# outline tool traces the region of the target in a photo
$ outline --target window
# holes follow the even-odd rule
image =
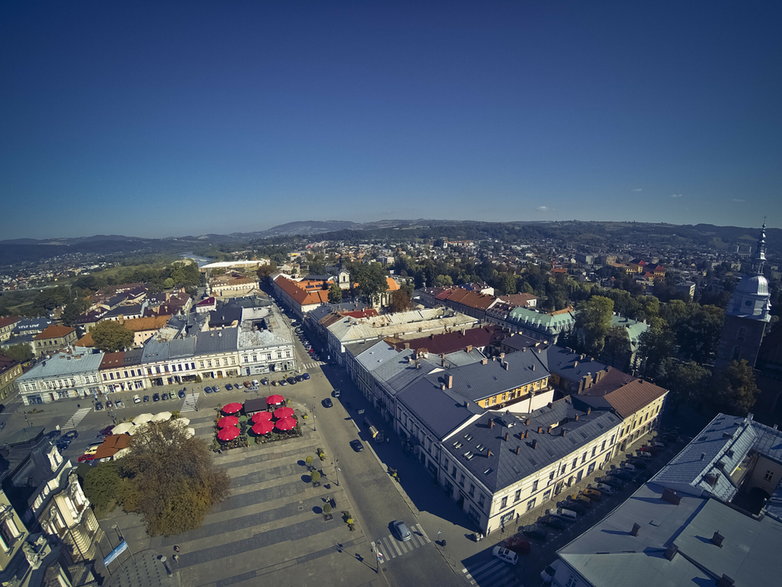
[[[475,488],[473,484],[470,484],[470,487],[468,493],[470,497],[474,497]]]
[[[575,577],[571,575],[568,579],[567,583],[566,583],[565,587],[576,587],[577,582]]]
[[[595,445],[592,449],[591,454],[591,458],[593,458],[595,456],[597,448]]]
[[[764,480],[767,481],[771,481],[774,475],[772,471],[771,470],[767,470],[764,476]]]
[[[571,465],[571,469],[573,469],[577,467],[578,461],[578,457],[574,458]]]
[[[584,464],[586,460],[587,456],[587,454],[586,452],[582,454],[581,460],[581,464]]]
[[[539,481],[537,480],[536,479],[533,483],[531,491],[533,492],[533,493],[537,491],[539,486]]]
[[[500,508],[503,509],[507,507],[508,499],[507,495],[506,497],[503,497],[501,501]]]
[[[551,489],[549,489],[545,491],[542,496],[542,501],[544,501],[548,500],[551,496]]]
[[[536,499],[534,498],[530,500],[529,500],[527,504],[527,511],[528,511],[532,510],[535,506],[536,502]]]
[[[601,452],[605,450],[606,442],[604,439],[601,444]]]
[[[514,501],[516,502],[520,501],[521,495],[521,491],[520,489],[515,491]]]

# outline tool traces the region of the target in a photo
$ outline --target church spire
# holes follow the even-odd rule
[[[760,236],[758,240],[753,261],[753,268],[756,275],[762,275],[766,258],[766,228],[765,217],[762,227]]]

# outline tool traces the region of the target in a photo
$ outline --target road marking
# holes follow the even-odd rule
[[[419,523],[411,527],[412,535],[410,541],[400,542],[393,535],[389,534],[375,541],[374,546],[375,550],[382,555],[385,560],[389,560],[406,554],[431,542]]]
[[[86,408],[81,408],[76,411],[71,418],[68,419],[64,428],[75,428],[92,409],[90,406]]]
[[[491,585],[492,587],[505,585],[510,586],[518,585],[518,579],[511,570],[511,566],[497,559],[493,559],[477,566],[471,571],[466,568],[461,569],[466,579],[471,585]]]
[[[188,393],[185,398],[180,412],[191,412],[196,411],[196,408],[199,395],[198,393]]]

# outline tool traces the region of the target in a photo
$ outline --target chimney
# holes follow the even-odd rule
[[[509,433],[507,432],[505,432],[503,437],[504,441],[508,441],[509,435]]]
[[[717,581],[717,587],[733,587],[735,583],[734,579],[724,573]]]
[[[590,406],[589,408],[588,406],[586,414],[589,415],[590,415],[592,410]]]
[[[487,457],[489,457],[493,456],[493,454],[491,450],[488,450],[487,453]]]
[[[720,532],[719,531],[715,531],[711,539],[712,544],[713,544],[721,548],[724,540],[724,536],[720,534]]]
[[[703,461],[705,459],[706,455],[705,453],[701,453],[700,460]]]
[[[466,352],[469,353],[473,350],[473,346],[471,345],[467,345],[465,349]]]
[[[499,356],[500,359],[504,359],[505,357],[505,353],[503,352],[501,352]]]
[[[538,426],[537,431],[538,434],[542,434],[543,432],[543,428],[542,426]]]
[[[446,378],[446,382],[448,390],[453,388],[453,375],[450,375],[450,373]]]
[[[537,444],[537,440],[535,439],[533,439],[531,443],[531,448],[534,449],[536,448]]]
[[[667,560],[672,561],[677,553],[678,552],[678,548],[676,545],[672,544],[666,548],[664,555]]]
[[[488,362],[488,358],[485,358],[481,360],[481,364],[483,365],[487,365],[489,361]]]
[[[578,366],[578,361],[574,361],[574,365],[573,363],[574,368]]]
[[[445,383],[441,383],[440,388],[440,389],[444,391],[447,387]]]
[[[561,433],[561,434],[563,437],[567,435],[567,431],[568,432],[566,428],[562,428]]]
[[[410,348],[410,344],[409,342],[405,342],[404,344],[404,348],[405,350],[409,350]]]
[[[580,417],[579,413],[578,415],[577,413],[574,418],[574,421],[579,421]]]
[[[639,531],[641,527],[638,523],[634,523],[630,533],[634,536],[638,536]]]
[[[503,361],[502,366],[504,370],[508,371],[509,369],[509,364],[507,361]]]
[[[488,422],[488,426],[490,429],[494,427],[494,419],[492,418],[490,418]]]
[[[520,445],[517,445],[514,451],[516,455],[520,454]]]
[[[661,496],[662,500],[674,505],[679,505],[681,499],[678,493],[671,489],[665,488]]]

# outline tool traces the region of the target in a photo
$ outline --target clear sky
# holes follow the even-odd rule
[[[468,1],[172,1],[6,0],[0,4],[0,193],[3,203],[1,238],[75,236],[100,233],[159,236],[259,230],[292,220],[423,218],[498,220],[632,220],[758,226],[766,214],[769,226],[782,227],[782,3],[771,1]]]

